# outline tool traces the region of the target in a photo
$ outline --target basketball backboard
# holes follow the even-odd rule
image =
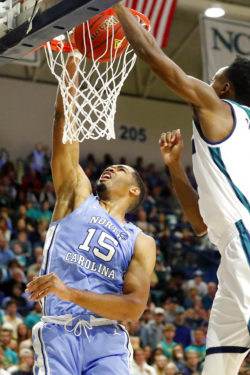
[[[25,0],[6,0],[0,3],[0,66],[23,58],[30,52],[39,46],[65,32],[93,17],[111,7],[121,0]]]

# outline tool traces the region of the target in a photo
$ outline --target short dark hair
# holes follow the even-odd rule
[[[12,299],[8,300],[6,304],[6,308],[13,304],[16,304],[14,305],[18,306],[17,301],[15,299]]]
[[[139,173],[134,169],[132,173],[133,179],[136,186],[139,187],[140,191],[140,193],[136,198],[129,208],[128,212],[130,213],[136,211],[138,207],[142,204],[145,198],[146,194],[146,187]]]
[[[237,56],[233,63],[229,66],[225,72],[229,80],[232,84],[234,88],[235,92],[235,101],[240,104],[245,105],[250,107],[250,60]]]

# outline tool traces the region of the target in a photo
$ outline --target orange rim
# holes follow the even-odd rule
[[[49,42],[52,50],[57,51],[57,52],[62,51],[66,53],[69,53],[73,51],[73,50],[77,50],[77,46],[73,43],[66,42],[55,39],[53,39]],[[127,8],[134,16],[138,16],[140,19],[146,26],[147,31],[150,31],[151,22],[150,21],[146,16],[139,12],[133,9]],[[102,13],[104,14],[115,15],[116,14],[114,10],[111,8],[107,10],[106,11]],[[44,43],[44,44],[36,48],[28,53],[29,54],[34,52],[38,50],[43,47],[47,47],[47,43]]]

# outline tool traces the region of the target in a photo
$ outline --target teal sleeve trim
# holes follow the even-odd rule
[[[208,147],[209,151],[212,158],[214,162],[227,179],[232,188],[236,195],[239,201],[245,206],[249,213],[250,213],[250,205],[247,199],[237,186],[235,185],[230,176],[223,161],[221,154],[220,148],[218,147]]]

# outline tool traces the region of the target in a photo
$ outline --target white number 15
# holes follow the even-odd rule
[[[114,247],[111,245],[105,242],[106,239],[110,240],[114,245],[114,246],[118,246],[118,241],[113,237],[107,233],[102,231],[97,241],[101,248],[105,249],[107,251],[103,252],[100,250],[103,250],[96,247],[94,247],[93,251],[94,255],[102,260],[107,262],[111,261],[116,251]],[[88,229],[88,234],[83,244],[79,245],[79,249],[82,250],[89,252],[91,248],[90,243],[97,229],[91,228]]]

